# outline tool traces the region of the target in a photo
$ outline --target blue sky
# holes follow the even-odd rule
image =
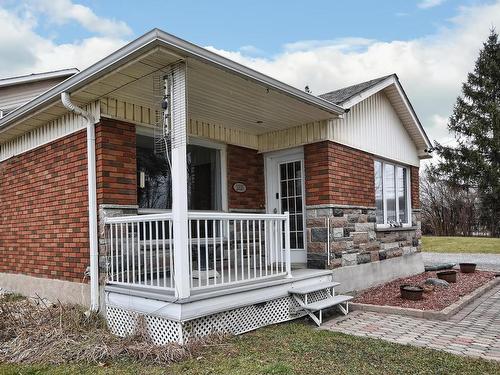
[[[140,1],[96,0],[0,0],[0,77],[10,76],[73,67],[83,69],[151,29],[157,27],[302,89],[307,85],[317,94],[391,73],[397,73],[431,139],[452,144],[453,136],[448,133],[446,123],[467,73],[472,70],[479,50],[492,27],[500,28],[500,0],[445,0],[311,1],[216,1],[176,1],[144,0]]]
[[[255,50],[248,48],[244,50],[255,55],[271,56],[280,52],[285,44],[303,40],[329,40],[347,37],[358,37],[388,41],[399,39],[411,39],[427,35],[448,24],[450,18],[454,16],[459,6],[477,4],[472,0],[465,1],[451,0],[442,2],[436,1],[436,6],[421,8],[422,1],[404,0],[313,1],[271,1],[267,0],[241,1],[218,0],[212,1],[178,1],[162,0],[146,1],[92,0],[78,2],[88,7],[101,17],[125,21],[133,31],[132,36],[138,36],[156,27],[203,46],[211,45],[226,50],[238,50],[243,47],[252,46]],[[38,30],[42,35],[49,36],[53,35],[58,42],[70,42],[90,33],[77,24],[66,25],[64,32],[54,34],[53,25],[40,24]]]

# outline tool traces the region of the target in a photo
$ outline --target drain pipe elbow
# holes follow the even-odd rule
[[[90,311],[99,311],[99,286],[98,251],[97,209],[96,174],[95,129],[94,125],[95,121],[94,116],[89,112],[77,106],[71,102],[69,93],[63,92],[61,95],[61,101],[65,108],[77,115],[81,116],[86,120],[87,138],[88,200],[89,228],[90,271]]]

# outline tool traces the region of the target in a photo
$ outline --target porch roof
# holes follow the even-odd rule
[[[188,113],[191,118],[197,118],[233,127],[242,127],[248,132],[256,134],[340,116],[344,111],[340,106],[297,89],[249,68],[158,29],[154,29],[105,58],[13,111],[0,120],[0,142],[5,141],[57,118],[67,112],[60,102],[60,93],[65,92],[71,93],[73,101],[80,106],[110,96],[151,107],[153,100],[153,74],[182,59],[188,62]]]

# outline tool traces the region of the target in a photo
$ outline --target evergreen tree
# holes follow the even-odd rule
[[[435,170],[453,185],[476,190],[479,195],[481,204],[480,214],[482,223],[489,228],[492,236],[500,236],[500,43],[496,31],[492,30],[488,39],[484,44],[475,65],[474,72],[468,74],[467,80],[462,87],[462,95],[458,97],[448,124],[449,131],[453,133],[457,142],[456,147],[443,146],[436,142],[435,148],[441,159]]]

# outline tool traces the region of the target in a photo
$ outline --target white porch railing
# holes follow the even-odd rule
[[[173,269],[174,256],[172,242],[172,222],[170,212],[165,214],[143,215],[106,218],[106,241],[108,253],[108,274],[107,279],[109,283],[115,284],[145,286],[155,288],[174,289]]]
[[[248,214],[209,212],[188,212],[188,233],[180,234],[188,236],[189,266],[186,270],[189,274],[190,289],[197,290],[225,286],[277,277],[291,275],[289,220],[288,214]],[[175,260],[173,244],[172,217],[171,213],[117,217],[106,219],[106,239],[108,254],[108,284],[132,285],[169,290],[175,290],[174,264]]]

